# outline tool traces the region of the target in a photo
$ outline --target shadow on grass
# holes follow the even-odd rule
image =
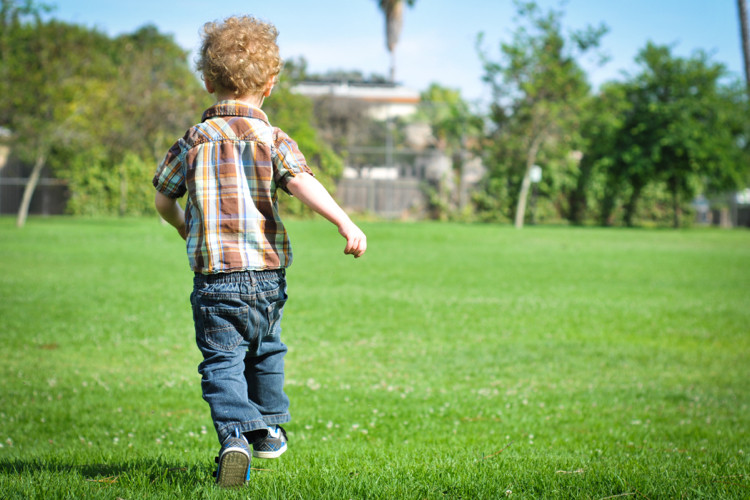
[[[110,463],[99,463],[72,465],[65,463],[64,457],[44,457],[46,458],[0,460],[0,474],[8,476],[20,475],[25,476],[32,476],[41,472],[72,475],[79,477],[83,480],[94,483],[112,484],[116,483],[161,484],[182,484],[212,480],[213,467],[208,464],[182,464],[169,461],[163,458],[143,458],[126,461],[120,461],[114,460]]]

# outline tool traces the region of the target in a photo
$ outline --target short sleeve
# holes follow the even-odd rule
[[[183,196],[187,190],[185,179],[185,170],[183,167],[184,149],[184,140],[181,139],[172,146],[158,167],[152,181],[155,188],[161,193],[170,198],[179,198]]]
[[[286,185],[290,178],[302,173],[314,175],[312,171],[307,164],[306,160],[295,141],[279,128],[274,128],[274,154],[272,154],[272,159],[274,166],[274,180],[277,186],[281,187],[284,191],[288,192]]]

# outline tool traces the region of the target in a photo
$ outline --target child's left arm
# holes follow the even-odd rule
[[[344,254],[351,254],[356,258],[360,257],[365,253],[367,246],[366,236],[359,227],[355,225],[343,210],[330,195],[323,185],[318,182],[313,176],[303,172],[296,175],[289,180],[286,186],[289,192],[315,211],[337,226],[339,232],[347,241]]]

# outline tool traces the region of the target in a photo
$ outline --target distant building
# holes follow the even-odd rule
[[[337,81],[304,81],[293,87],[292,91],[312,98],[329,97],[344,99],[349,99],[371,104],[370,116],[377,120],[384,120],[391,118],[408,116],[415,112],[420,101],[420,95],[417,91],[392,83]]]
[[[352,110],[364,109],[367,116],[377,121],[384,121],[396,118],[407,118],[399,123],[400,143],[394,145],[393,134],[380,146],[358,146],[349,142],[347,160],[342,177],[338,183],[336,195],[343,206],[351,209],[371,212],[384,217],[411,217],[423,214],[429,202],[427,194],[428,190],[441,191],[437,186],[447,186],[451,189],[457,189],[456,181],[460,183],[461,199],[466,201],[468,189],[475,185],[484,173],[484,169],[479,158],[467,158],[460,179],[454,179],[453,159],[438,148],[429,123],[409,119],[417,110],[420,103],[420,92],[393,83],[335,80],[323,81],[305,81],[291,89],[314,100],[330,99],[332,107],[347,101],[353,104]]]

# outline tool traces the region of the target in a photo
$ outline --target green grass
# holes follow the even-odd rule
[[[254,460],[251,484],[240,490],[220,490],[210,479],[218,444],[200,388],[189,301],[191,277],[177,233],[153,220],[32,219],[22,231],[0,218],[0,496],[7,498],[429,498],[750,498],[750,232],[710,230],[674,231],[528,227],[521,231],[493,225],[365,223],[370,249],[362,260],[343,257],[343,243],[332,227],[323,221],[289,223],[295,251],[282,334],[290,348],[287,358],[287,391],[292,401],[289,451],[277,461]]]

